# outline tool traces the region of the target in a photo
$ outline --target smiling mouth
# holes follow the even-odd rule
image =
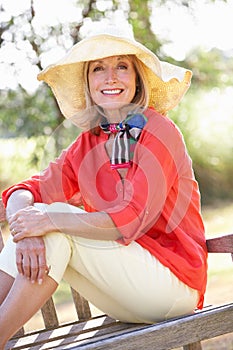
[[[117,95],[123,92],[123,89],[112,89],[110,90],[102,90],[102,92],[101,90],[102,94],[107,95]]]

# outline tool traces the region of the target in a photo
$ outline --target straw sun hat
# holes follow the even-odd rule
[[[43,80],[50,86],[56,98],[61,111],[65,117],[69,119],[75,116],[79,112],[83,111],[86,107],[84,79],[83,74],[84,62],[117,55],[135,55],[143,64],[144,72],[147,79],[149,94],[149,106],[154,107],[160,114],[165,114],[177,105],[189,87],[192,75],[191,71],[185,69],[159,60],[156,55],[134,39],[132,32],[128,31],[127,33],[116,27],[111,26],[106,29],[96,32],[74,45],[64,58],[54,64],[49,66],[38,75],[38,80]]]

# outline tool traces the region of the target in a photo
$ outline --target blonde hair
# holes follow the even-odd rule
[[[125,56],[130,59],[134,66],[136,74],[136,91],[133,99],[131,102],[135,107],[135,109],[140,108],[144,109],[148,107],[149,99],[149,93],[148,86],[144,69],[144,64],[134,55]],[[93,115],[93,113],[84,113],[84,119],[86,117],[85,124],[89,123],[88,127],[93,127],[97,119],[99,119],[99,113],[102,114],[104,112],[100,113],[101,108],[95,104],[91,96],[89,88],[88,76],[90,61],[85,61],[83,68],[83,76],[85,89],[86,111],[87,111],[91,108],[96,110],[96,115]],[[82,125],[82,121],[80,120],[80,121]]]

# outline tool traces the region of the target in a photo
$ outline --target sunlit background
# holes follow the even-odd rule
[[[233,10],[233,0],[212,2],[199,1],[194,1],[191,10],[183,6],[176,5],[173,1],[169,1],[163,6],[157,6],[155,1],[151,1],[151,26],[156,35],[164,41],[163,50],[167,55],[171,55],[176,60],[184,60],[191,51],[196,48],[201,47],[207,51],[213,48],[218,48],[227,52],[231,55],[233,51],[233,42],[231,38],[233,31],[233,22],[232,18]],[[34,91],[39,84],[36,78],[38,71],[32,64],[33,57],[30,46],[23,42],[17,46],[12,43],[9,36],[9,43],[0,48],[0,89],[8,88],[17,88],[17,80],[29,91]],[[34,0],[34,5],[36,13],[33,24],[37,33],[43,37],[44,30],[44,26],[62,24],[64,28],[64,32],[69,23],[75,21],[80,21],[82,14],[82,9],[77,7],[74,0]],[[4,7],[4,12],[0,12],[0,21],[6,21],[10,19],[12,15],[16,16],[30,7],[30,0],[1,0],[0,5]],[[69,49],[72,42],[68,40],[65,48],[57,43],[52,38],[48,38],[47,46],[51,48],[43,55],[43,66],[46,66],[62,57],[64,53],[64,49]],[[123,10],[114,12],[110,21],[122,26],[124,15]],[[96,2],[97,8],[101,11],[112,8],[112,0],[101,0]],[[86,19],[82,30],[83,36],[92,25],[91,19]],[[17,70],[9,69],[12,63],[17,64]],[[127,0],[122,0],[122,6],[127,8],[128,4]],[[167,7],[170,2],[171,8]],[[28,60],[28,53],[31,60]]]
[[[161,59],[169,59],[172,63],[184,65],[193,71],[193,84],[180,104],[170,115],[181,129],[194,164],[194,169],[201,189],[206,235],[210,236],[233,231],[232,217],[233,205],[233,82],[233,0],[224,1],[220,0],[159,0],[148,1],[118,0],[96,0],[95,5],[96,11],[101,11],[107,16],[101,21],[109,21],[119,26],[125,25],[130,6],[137,3],[149,5],[150,22],[146,24],[142,20],[142,8],[135,9],[130,12],[131,23],[137,26],[137,33],[148,47],[153,48]],[[83,6],[89,1],[67,0],[0,0],[1,47],[0,52],[0,190],[41,170],[54,155],[51,149],[51,145],[63,147],[68,144],[71,136],[71,127],[57,111],[48,89],[36,80],[40,69],[60,59],[73,44],[70,32],[70,23],[82,24],[80,31],[81,38],[94,26],[91,17],[83,18]],[[229,282],[232,277],[232,264],[230,256],[209,257],[209,274],[206,304],[228,302],[232,301],[232,290],[229,286]],[[62,318],[68,322],[73,315],[67,302],[67,288],[62,286],[56,297],[61,307]],[[221,339],[217,344],[215,339],[212,346],[203,348],[208,350],[228,349],[233,340]],[[37,318],[25,328],[34,329],[37,325]],[[35,12],[33,17],[30,13],[31,2]],[[120,5],[112,12],[113,6],[116,2]],[[41,48],[39,56],[36,52],[37,46]],[[153,31],[154,37],[150,36],[149,29]],[[155,38],[161,45],[154,45]],[[41,67],[38,67],[38,56]]]

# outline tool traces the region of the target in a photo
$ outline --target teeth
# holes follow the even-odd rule
[[[120,92],[123,90],[119,89],[115,89],[113,90],[103,90],[102,93],[105,94],[110,95],[122,93]]]

